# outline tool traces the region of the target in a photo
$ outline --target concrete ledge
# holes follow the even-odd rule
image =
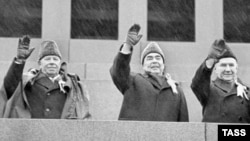
[[[218,130],[217,132],[218,128],[218,124],[216,123],[207,123],[206,126],[206,132],[207,130],[206,135],[207,135],[206,138],[207,141],[214,141],[218,140]]]
[[[127,140],[136,141],[201,141],[205,141],[205,136],[206,132],[205,127],[205,123],[186,123],[164,122],[149,122],[127,121],[92,121],[70,120],[56,120],[34,119],[29,120],[21,119],[0,119],[1,126],[0,131],[0,136],[1,140],[5,140],[12,141],[16,140],[35,141],[47,141],[49,140],[58,141],[56,140],[65,141],[71,140],[76,141],[80,140],[89,141],[87,140],[96,141],[129,141]],[[211,128],[211,130],[217,130],[212,128]]]

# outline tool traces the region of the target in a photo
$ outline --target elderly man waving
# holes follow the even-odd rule
[[[142,36],[143,35],[137,35],[140,29],[140,25],[134,24],[129,30],[125,43],[121,46],[120,50],[115,59],[113,65],[110,70],[111,75],[114,83],[124,97],[122,106],[119,117],[119,120],[133,120],[156,121],[188,121],[188,112],[185,97],[180,86],[176,82],[172,80],[170,76],[165,74],[165,63],[166,61],[163,52],[157,43],[153,42],[149,43],[142,53],[141,58],[142,67],[145,72],[144,74],[130,72],[130,67],[129,65],[134,46],[138,43]]]
[[[192,82],[191,87],[194,93],[200,102],[203,108],[203,122],[215,122],[238,123],[250,123],[250,110],[249,91],[248,87],[245,86],[238,82],[237,74],[238,66],[237,59],[231,50],[227,45],[224,40],[220,39],[215,41],[212,45],[210,52],[208,56],[198,69],[194,77]],[[214,70],[216,77],[215,81],[211,81],[212,70]]]
[[[84,89],[81,84],[77,75],[67,73],[66,64],[61,61],[62,57],[56,42],[50,40],[42,42],[38,57],[39,57],[38,63],[39,65],[39,69],[31,69],[27,73],[23,73],[24,66],[27,59],[31,54],[35,48],[30,48],[30,39],[28,36],[24,36],[19,42],[17,51],[17,55],[14,59],[4,79],[3,85],[0,91],[0,113],[1,117],[6,118],[50,118],[85,119],[89,117],[88,104],[88,100],[86,96]]]

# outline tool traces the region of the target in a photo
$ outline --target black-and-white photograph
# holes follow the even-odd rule
[[[245,140],[250,137],[250,18],[250,0],[0,0],[0,86],[0,140],[7,141],[220,141],[228,139]]]

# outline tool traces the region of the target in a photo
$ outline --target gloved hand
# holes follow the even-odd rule
[[[30,43],[30,37],[27,35],[26,35],[21,38],[19,40],[17,51],[17,59],[25,61],[31,54],[34,50],[36,48],[33,48],[29,49]]]
[[[212,46],[208,55],[208,58],[212,58],[216,59],[223,55],[228,49],[229,51],[229,47],[228,47],[223,39],[217,39],[219,40],[215,40],[213,44],[212,45]]]
[[[128,32],[125,43],[126,43],[131,47],[132,47],[137,44],[142,37],[142,35],[138,35],[138,34],[140,30],[140,25],[138,24],[133,24],[135,25],[131,26]]]
[[[207,58],[206,62],[206,66],[209,68],[212,68],[214,65],[218,60],[218,58],[219,58],[228,50],[230,50],[228,46],[227,46],[225,41],[222,39],[217,39],[219,40],[215,40],[210,49],[210,51]]]

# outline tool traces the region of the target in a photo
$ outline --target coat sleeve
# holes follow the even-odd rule
[[[19,64],[15,63],[15,58],[12,62],[12,63],[10,67],[7,72],[6,77],[5,75],[3,84],[6,91],[7,96],[8,100],[12,95],[16,89],[18,85],[21,80],[25,63],[21,64]]]
[[[198,69],[195,74],[194,78],[192,79],[191,88],[194,93],[199,101],[200,101],[201,105],[204,106],[206,104],[208,96],[209,96],[210,90],[210,83],[211,79],[212,69],[208,69],[205,64],[205,60]]]
[[[179,117],[178,121],[188,122],[189,120],[188,110],[187,105],[186,99],[183,91],[182,88],[181,89],[178,85],[178,92],[180,95],[180,108]]]
[[[131,80],[130,70],[130,66],[129,64],[131,60],[131,54],[122,54],[120,51],[115,58],[112,67],[110,69],[110,73],[113,81],[116,86],[123,95],[125,92],[129,87]]]

